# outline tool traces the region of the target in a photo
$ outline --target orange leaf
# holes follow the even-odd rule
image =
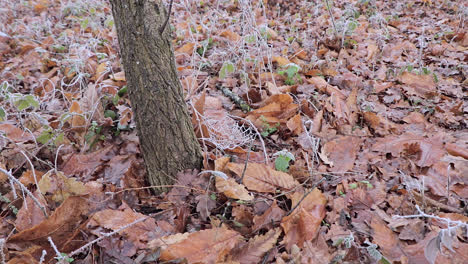
[[[291,63],[288,59],[280,56],[274,56],[272,59],[274,60],[272,61],[278,63],[279,66],[284,66]]]
[[[291,197],[293,207],[297,205],[297,206],[291,214],[283,218],[281,225],[285,233],[284,242],[285,245],[288,250],[295,244],[302,248],[304,242],[314,239],[318,232],[321,222],[325,216],[325,211],[326,199],[322,192],[315,187],[304,199],[304,191],[294,193]]]
[[[31,140],[33,139],[33,135],[27,132],[25,132],[21,129],[14,126],[10,124],[4,123],[6,124],[0,124],[0,132],[5,133],[7,138],[15,142],[19,142]]]
[[[240,40],[241,38],[238,34],[229,30],[225,30],[227,31],[223,31],[220,35],[222,37],[224,37],[230,40],[231,41],[232,41],[236,42]]]
[[[97,212],[91,217],[88,227],[99,226],[116,231],[124,226],[128,225],[142,218],[147,218],[147,219],[119,231],[119,234],[126,236],[131,241],[139,248],[147,248],[148,243],[154,236],[154,232],[157,228],[155,220],[140,213],[134,212],[131,208],[126,208],[123,210],[116,210],[108,209]]]
[[[433,96],[437,93],[437,86],[434,80],[432,75],[420,75],[408,72],[404,72],[399,78],[399,79],[403,84],[407,84],[403,88],[409,92],[413,94],[419,95],[424,97],[429,98]]]
[[[286,124],[289,130],[293,132],[294,135],[298,135],[302,133],[302,122],[300,114],[297,114],[289,120],[288,121]]]
[[[112,75],[112,79],[116,81],[126,81],[125,74],[124,70],[119,72]]]
[[[263,235],[258,235],[250,239],[249,242],[240,247],[235,249],[229,259],[231,261],[237,262],[243,264],[260,263],[265,253],[267,252],[276,244],[277,240],[281,233],[281,229],[277,228],[271,230]]]
[[[191,55],[193,52],[195,44],[193,43],[188,43],[184,45],[175,51],[177,52],[175,53],[183,53],[189,55]]]
[[[343,136],[328,142],[322,147],[321,157],[325,158],[332,162],[331,166],[332,166],[331,170],[334,172],[344,172],[353,169],[357,153],[359,150],[361,141],[359,138],[350,136]]]
[[[216,177],[216,189],[220,192],[221,192],[229,198],[242,200],[249,201],[253,200],[253,198],[248,192],[243,185],[237,183],[234,179],[230,178],[226,180],[221,178],[222,177]]]
[[[295,187],[299,184],[292,176],[286,173],[274,170],[270,168],[263,164],[249,163],[245,172],[243,183],[248,189],[260,192],[269,192],[274,193],[278,189],[285,190],[289,190]],[[227,168],[231,171],[235,173],[239,176],[241,176],[245,165],[246,164],[228,163]]]
[[[84,127],[86,123],[85,118],[81,115],[83,112],[80,107],[79,103],[77,101],[73,101],[73,102],[69,110],[71,113],[75,113],[76,114],[72,116],[71,120],[71,124],[73,128],[82,127]]]
[[[240,234],[234,231],[227,229],[224,225],[223,227],[204,230],[192,233],[177,234],[153,240],[149,242],[149,247],[154,248],[161,247],[161,253],[160,260],[167,261],[185,257],[189,263],[215,263],[219,260],[224,258],[230,251],[242,238]]]

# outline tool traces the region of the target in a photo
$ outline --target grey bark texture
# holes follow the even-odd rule
[[[140,142],[140,146],[146,165],[148,183],[156,186],[173,184],[178,172],[188,169],[200,169],[202,162],[202,155],[200,147],[194,132],[183,96],[183,90],[177,75],[171,41],[169,24],[161,35],[160,29],[167,17],[167,13],[161,0],[110,0],[117,31],[123,65],[127,81],[130,99],[136,122]],[[156,192],[165,191],[169,188],[164,187],[155,189]]]

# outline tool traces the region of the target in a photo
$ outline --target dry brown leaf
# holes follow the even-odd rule
[[[147,219],[119,231],[119,234],[125,236],[136,245],[139,249],[147,248],[149,242],[159,235],[156,232],[157,228],[155,220],[140,213],[137,213],[128,207],[123,210],[116,210],[108,209],[97,212],[91,217],[89,222],[87,225],[89,228],[99,226],[115,231],[138,220],[145,217]],[[99,229],[95,232],[99,233]]]
[[[449,154],[454,156],[458,156],[468,160],[468,149],[467,149],[451,143],[447,143],[445,146],[446,149]]]
[[[188,43],[184,45],[176,50],[175,53],[183,53],[188,55],[192,55],[195,45],[195,43]]]
[[[296,114],[295,116],[288,120],[288,121],[286,124],[288,128],[293,134],[294,135],[299,135],[301,134],[303,130],[301,117],[300,114]]]
[[[32,134],[24,131],[22,129],[18,128],[13,125],[6,123],[2,124],[0,124],[0,133],[5,133],[7,138],[15,142],[19,142],[31,140],[34,138]]]
[[[271,230],[263,235],[258,235],[250,239],[249,242],[235,249],[229,257],[229,261],[235,261],[242,264],[260,263],[265,253],[267,252],[276,244],[277,240],[281,233],[281,229],[277,228]]]
[[[109,152],[113,147],[112,145],[107,147],[88,154],[75,154],[64,164],[63,171],[65,175],[70,176],[80,176],[89,174],[93,172],[98,167],[102,165],[102,160]]]
[[[382,136],[385,135],[391,134],[397,132],[398,128],[396,124],[386,119],[380,115],[372,112],[363,112],[363,115],[364,119],[374,131],[377,134]]]
[[[215,160],[215,171],[221,171],[225,173],[227,172],[226,167],[225,169],[226,165],[230,162],[230,157],[224,156],[226,157],[222,157]]]
[[[249,163],[245,172],[243,183],[246,187],[250,190],[261,192],[267,192],[274,193],[278,189],[283,190],[289,190],[295,187],[299,184],[292,176],[286,173],[274,170],[264,164]],[[228,163],[227,166],[228,169],[236,174],[240,177],[244,168],[245,164],[232,163]]]
[[[82,116],[83,112],[79,104],[77,101],[73,101],[71,106],[69,110],[70,113],[74,113],[71,119],[70,123],[73,129],[74,128],[78,128],[83,131],[86,124],[86,121],[83,115]]]
[[[15,227],[19,232],[32,227],[39,224],[46,219],[46,218],[41,208],[34,202],[30,196],[26,196],[25,204],[21,207],[17,214],[15,223]],[[47,202],[40,193],[36,190],[34,194],[38,201],[47,209]]]
[[[282,243],[283,243],[289,251],[294,244],[295,244],[302,248],[304,242],[314,239],[318,232],[321,222],[325,216],[325,211],[326,199],[322,192],[315,187],[304,199],[304,191],[296,192],[291,195],[292,205],[293,207],[300,203],[292,212],[281,221],[281,226],[285,232],[285,236]]]
[[[88,194],[88,190],[87,189],[82,182],[80,182],[73,178],[67,178],[62,172],[58,171],[58,175],[52,170],[42,176],[41,180],[38,183],[38,187],[44,195],[48,194],[52,194],[52,200],[56,202],[60,203],[67,199],[68,197],[77,195],[78,196]]]
[[[226,30],[220,33],[221,38],[222,37],[224,37],[230,40],[231,41],[236,42],[240,40],[241,39],[240,35],[234,32],[229,30]]]
[[[279,66],[285,66],[291,63],[288,59],[280,56],[274,56],[272,59],[272,61],[278,63]]]
[[[220,177],[216,177],[216,189],[220,192],[222,192],[225,196],[229,198],[242,200],[249,201],[253,200],[253,198],[248,192],[243,185],[237,183],[234,179],[230,178],[226,180]]]
[[[384,221],[380,219],[377,215],[373,215],[370,225],[373,231],[373,242],[378,245],[381,250],[381,253],[388,259],[392,261],[398,261],[404,254],[401,248],[402,246],[399,241],[395,233],[387,227]]]
[[[376,143],[373,145],[372,150],[381,152],[386,153],[391,153],[393,157],[398,157],[401,152],[408,151],[411,147],[415,145],[417,153],[413,153],[415,157],[416,163],[418,166],[425,167],[430,166],[439,160],[445,153],[442,142],[442,138],[439,136],[428,138],[410,133],[406,133],[399,136],[388,136],[384,138],[378,139]]]
[[[253,222],[254,222],[253,230],[256,231],[263,228],[269,228],[274,227],[275,223],[279,222],[286,213],[285,211],[278,207],[276,200],[274,200],[274,201],[271,205],[263,214],[258,216],[254,216]]]
[[[20,246],[30,243],[38,245],[50,250],[54,250],[50,246],[50,244],[47,239],[50,236],[61,252],[66,241],[68,241],[74,232],[87,217],[88,213],[93,207],[89,200],[85,197],[72,196],[67,199],[46,219],[33,227],[22,231],[14,235],[9,239],[8,243],[14,243]]]
[[[216,263],[220,260],[225,259],[225,257],[231,250],[242,238],[240,234],[223,226],[223,227],[204,230],[192,233],[178,234],[153,240],[149,242],[149,248],[156,248],[161,247],[161,253],[160,260],[164,261],[168,261],[180,258],[186,258],[189,263]]]
[[[360,148],[361,141],[358,137],[346,136],[342,136],[334,140],[327,142],[322,148],[321,157],[331,162],[331,171],[336,172],[345,172],[353,169],[356,155]]]
[[[398,79],[407,86],[403,86],[404,89],[413,94],[421,96],[425,98],[429,98],[433,96],[437,93],[436,84],[432,75],[428,74],[429,75],[419,75],[414,73],[406,72],[406,70]]]

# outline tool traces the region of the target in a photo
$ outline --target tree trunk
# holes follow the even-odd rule
[[[177,172],[187,169],[200,168],[202,163],[201,149],[194,133],[183,96],[183,90],[177,75],[171,41],[169,24],[161,35],[160,30],[168,15],[161,0],[111,0],[113,15],[117,31],[123,65],[125,72],[132,107],[135,117],[142,152],[146,165],[148,182],[152,185],[169,185],[174,183]],[[155,188],[156,192],[166,191],[167,187]]]

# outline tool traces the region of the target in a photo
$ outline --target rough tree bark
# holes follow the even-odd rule
[[[171,41],[169,25],[161,34],[160,30],[168,15],[161,0],[110,0],[117,31],[123,65],[129,90],[130,99],[135,117],[142,152],[146,165],[148,182],[152,185],[168,185],[173,184],[177,172],[187,169],[201,168],[202,158],[201,150],[194,133],[183,96],[183,90],[177,75]],[[156,188],[156,192],[164,191],[168,188]]]

